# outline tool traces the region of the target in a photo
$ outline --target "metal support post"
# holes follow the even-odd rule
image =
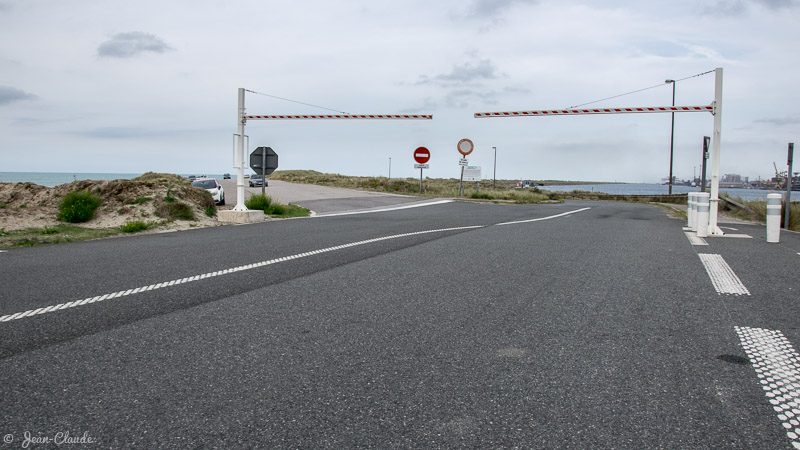
[[[723,72],[723,68],[715,68],[715,98],[713,111],[714,115],[714,122],[712,164],[710,204],[708,228],[708,232],[713,235],[724,235],[723,231],[717,225],[718,218],[720,171],[721,132],[722,116],[722,100]]]
[[[245,197],[244,172],[245,151],[244,150],[244,129],[246,120],[244,116],[245,110],[245,92],[244,88],[238,88],[237,130],[238,138],[238,152],[236,170],[237,168],[237,203],[233,210],[236,211],[248,211],[247,207],[244,205]]]
[[[793,156],[794,144],[789,142],[788,147],[788,156],[787,160],[788,168],[787,174],[786,197],[786,202],[784,222],[784,228],[788,230],[789,229],[791,197],[792,184]]]

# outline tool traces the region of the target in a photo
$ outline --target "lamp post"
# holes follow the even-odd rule
[[[493,147],[494,151],[494,160],[493,179],[493,188],[496,188],[496,147]]]
[[[673,158],[674,136],[674,111],[671,114],[671,129],[670,152],[670,160],[669,179],[669,183],[668,194],[672,194],[673,178]],[[665,80],[665,84],[672,84],[673,89],[672,98],[672,106],[675,106],[675,89],[676,81],[672,79]]]
[[[388,178],[390,181],[391,177],[391,162],[392,158],[390,156],[389,158],[389,174]]]

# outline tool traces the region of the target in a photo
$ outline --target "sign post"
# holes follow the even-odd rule
[[[460,154],[462,154],[462,159],[458,162],[461,167],[461,173],[459,191],[459,196],[464,194],[463,186],[464,176],[464,169],[467,165],[467,161],[466,156],[472,152],[474,148],[473,142],[469,139],[464,138],[459,141],[457,145],[457,148]]]
[[[423,169],[429,168],[428,162],[430,158],[430,151],[425,147],[418,147],[414,152],[414,158],[417,163],[413,166],[420,169],[420,193],[424,192],[423,191]]]
[[[262,194],[265,194],[266,176],[274,172],[274,170],[278,168],[278,156],[271,147],[259,147],[250,154],[250,166],[253,171],[262,175]]]

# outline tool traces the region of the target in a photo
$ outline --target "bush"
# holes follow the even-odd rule
[[[261,210],[268,215],[284,217],[304,217],[309,215],[309,211],[307,209],[294,205],[286,205],[273,201],[268,195],[258,194],[254,194],[245,201],[245,205],[248,209],[255,210]]]
[[[195,220],[194,212],[191,206],[183,202],[172,199],[174,200],[171,202],[166,201],[157,206],[156,211],[156,215],[163,218],[183,220]]]
[[[272,200],[270,196],[263,194],[254,194],[248,198],[245,202],[245,206],[249,209],[254,210],[263,210],[268,215],[272,205]]]
[[[471,198],[476,199],[488,199],[490,200],[494,198],[493,196],[487,193],[476,193],[478,192],[471,194]]]
[[[101,199],[96,195],[87,191],[72,191],[65,195],[59,206],[59,214],[57,217],[58,220],[71,223],[76,223],[87,222],[93,218],[96,210],[101,205]]]
[[[150,225],[140,220],[136,221],[132,221],[125,224],[120,227],[122,232],[131,233],[147,230]]]
[[[209,217],[215,217],[217,212],[217,208],[214,206],[207,206],[205,210],[205,214]]]

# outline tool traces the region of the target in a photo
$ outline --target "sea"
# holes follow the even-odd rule
[[[141,175],[141,173],[82,173],[60,172],[0,172],[0,182],[30,182],[44,186],[51,187],[80,180],[100,180],[131,179]],[[668,186],[659,184],[635,183],[610,183],[608,184],[586,184],[542,186],[536,186],[540,189],[552,191],[568,191],[577,190],[622,195],[630,195],[643,194],[648,195],[668,193]],[[766,200],[768,194],[773,192],[780,193],[785,196],[785,191],[775,191],[756,189],[724,188],[719,190],[733,197],[738,197],[743,200],[750,201]],[[673,193],[685,193],[699,191],[696,187],[673,185]],[[222,180],[223,174],[207,174],[195,173],[193,174],[179,174],[186,177],[190,175],[211,177]],[[794,191],[791,197],[792,202],[800,202],[800,192]]]

